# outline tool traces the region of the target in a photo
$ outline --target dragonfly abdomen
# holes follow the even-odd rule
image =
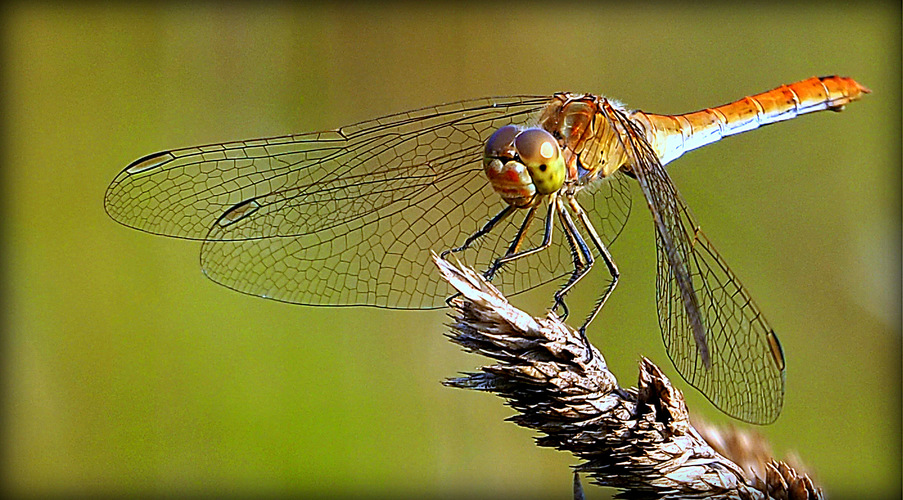
[[[645,127],[646,136],[658,155],[663,166],[686,152],[715,142],[725,137],[752,130],[765,125],[791,119],[803,114],[826,110],[840,111],[847,103],[857,100],[871,91],[850,78],[835,76],[811,78],[748,97],[717,107],[680,115],[664,115],[648,114],[637,110],[631,118]]]

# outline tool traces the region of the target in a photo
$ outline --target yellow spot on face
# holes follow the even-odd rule
[[[540,155],[544,158],[549,159],[553,159],[556,147],[551,142],[545,141],[547,142],[543,142],[540,148]]]

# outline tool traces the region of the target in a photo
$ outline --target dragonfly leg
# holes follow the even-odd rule
[[[521,252],[520,246],[528,229],[535,217],[535,214],[538,207],[534,206],[528,212],[515,237],[512,241],[505,255],[496,259],[490,267],[485,271],[484,276],[487,280],[491,280],[499,269],[506,263],[521,257],[546,248],[551,244],[551,227],[546,223],[543,241],[538,247]]]
[[[577,202],[574,198],[569,198],[569,205],[581,221],[581,225],[585,228],[592,242],[597,249],[611,276],[612,280],[607,287],[586,319],[584,323],[580,328],[580,332],[585,332],[589,324],[593,321],[600,311],[617,284],[620,276],[619,271],[608,250],[602,241],[583,208]]]
[[[577,229],[570,215],[560,201],[556,200],[557,211],[562,223],[572,253],[574,269],[568,281],[554,295],[553,309],[561,308],[563,312],[559,317],[564,320],[569,312],[564,300],[565,295],[591,270],[594,263],[594,258],[591,251]],[[587,344],[585,333],[581,331],[584,340]]]
[[[448,255],[452,253],[457,253],[465,250],[470,247],[473,243],[490,232],[499,223],[508,217],[514,210],[514,206],[508,205],[498,213],[491,219],[484,224],[481,228],[467,238],[461,246],[455,248],[447,249],[441,252],[440,258],[447,260]],[[461,296],[461,292],[457,292],[445,299],[446,305],[450,307],[453,300]]]
[[[492,231],[493,228],[500,222],[507,218],[516,209],[512,205],[508,205],[498,213],[491,219],[484,224],[481,228],[467,238],[461,246],[455,248],[444,250],[439,256],[444,259],[451,253],[457,253],[467,249],[477,240]]]
[[[617,284],[619,277],[619,271],[611,256],[588,217],[585,211],[573,197],[568,197],[568,204],[579,219],[594,245],[597,249],[610,274],[612,279],[579,330],[587,352],[589,362],[593,357],[593,352],[586,333],[588,326],[598,314]],[[566,310],[563,300],[564,295],[584,276],[588,273],[594,262],[594,259],[586,243],[580,234],[566,210],[563,209],[559,212],[575,258],[575,271],[571,279],[556,295],[555,300]],[[580,265],[585,265],[584,270],[580,269]],[[581,254],[584,259],[577,259]]]
[[[604,246],[600,247],[600,251],[603,251],[603,260],[611,274],[612,278],[605,290],[598,300],[590,313],[585,320],[583,324],[579,329],[585,338],[585,332],[589,325],[596,317],[615,288],[619,279],[619,273],[617,268]]]
[[[475,241],[491,232],[497,224],[503,221],[514,212],[515,207],[508,205],[488,221],[477,231],[468,237],[462,245],[458,247],[445,250],[440,254],[440,258],[446,259],[449,254],[463,251],[469,248]],[[508,251],[509,254],[518,247],[523,235],[532,219],[535,212],[535,206],[529,212],[516,237]],[[483,275],[485,279],[491,281],[494,274],[500,266],[497,260]],[[461,292],[457,292],[445,299],[446,305],[450,307],[453,300],[461,296]]]

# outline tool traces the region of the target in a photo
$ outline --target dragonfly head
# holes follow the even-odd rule
[[[539,128],[530,128],[522,129],[511,124],[497,130],[487,141],[484,153],[484,168],[493,186],[508,203],[517,206],[530,206],[537,194],[544,195],[556,192],[563,186],[566,176],[566,166],[557,140],[546,130]]]

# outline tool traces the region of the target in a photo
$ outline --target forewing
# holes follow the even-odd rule
[[[200,259],[204,272],[214,281],[242,292],[300,304],[363,305],[404,308],[439,307],[449,292],[429,264],[429,249],[439,252],[459,245],[504,206],[482,173],[481,158],[484,140],[497,128],[509,124],[535,125],[536,115],[549,98],[524,96],[470,100],[388,116],[331,131],[209,145],[155,153],[132,163],[115,178],[106,192],[105,209],[116,221],[144,231],[174,237],[204,240]],[[549,282],[566,272],[567,253],[563,265],[556,253],[545,253],[542,258],[503,273],[496,281],[511,294]],[[460,257],[467,263],[483,270],[505,251],[520,224],[518,213]],[[598,198],[617,196],[618,192],[603,187]],[[614,235],[624,226],[613,217]]]
[[[240,239],[309,234],[354,219],[411,196],[432,179],[479,172],[482,136],[496,123],[526,122],[549,99],[545,97],[509,97],[471,100],[395,114],[330,131],[206,145],[156,153],[132,162],[113,180],[105,195],[105,208],[110,216],[122,224],[152,233],[187,239],[209,239],[216,236]],[[221,234],[211,234],[212,224],[234,207],[254,201],[266,207]],[[270,219],[258,218],[269,213]]]
[[[784,392],[784,357],[777,337],[745,289],[702,232],[664,168],[638,128],[623,114],[615,110],[612,115],[625,131],[626,143],[632,158],[632,168],[640,184],[655,223],[658,253],[657,298],[660,323],[664,342],[669,356],[684,379],[699,390],[717,407],[732,417],[751,423],[762,424],[773,422],[781,412]]]

